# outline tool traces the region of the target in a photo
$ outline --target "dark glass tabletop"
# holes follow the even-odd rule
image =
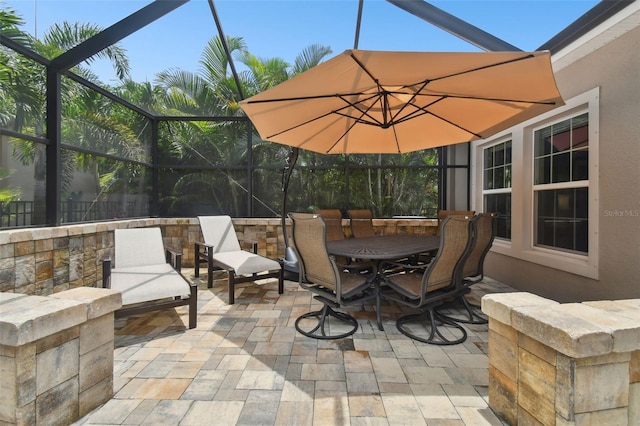
[[[327,241],[327,249],[330,255],[341,256],[355,259],[388,260],[396,259],[436,250],[439,248],[440,240],[440,236],[391,235],[386,236],[377,236],[357,238],[352,238],[341,240]]]

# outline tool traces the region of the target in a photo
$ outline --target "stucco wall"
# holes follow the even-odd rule
[[[640,28],[636,28],[556,73],[556,80],[564,100],[600,86],[599,157],[598,161],[599,175],[598,237],[599,241],[599,279],[595,280],[561,271],[500,254],[491,253],[487,256],[485,270],[488,275],[511,286],[560,301],[577,301],[599,299],[640,298],[640,47]]]

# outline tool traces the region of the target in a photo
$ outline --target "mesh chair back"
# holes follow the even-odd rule
[[[357,210],[348,210],[348,215],[350,219],[350,224],[352,235],[356,238],[372,236],[375,236],[375,233],[372,221],[373,217],[371,210],[365,209],[361,209]]]
[[[462,278],[478,276],[483,274],[483,265],[485,257],[490,249],[496,234],[496,224],[498,213],[482,213],[475,216],[475,236],[473,245],[464,265]]]
[[[342,226],[342,214],[339,209],[318,209],[320,210],[315,210],[315,214],[319,215],[323,218],[326,225],[326,241],[332,241],[345,239],[345,235]]]
[[[115,254],[114,259],[115,267],[120,269],[137,266],[145,266],[166,264],[166,260],[162,237],[160,228],[156,227],[152,228],[118,229],[114,230],[114,246]]]
[[[198,216],[203,237],[206,244],[213,246],[213,253],[230,252],[240,251],[241,248],[230,216],[224,215],[219,216]]]
[[[290,213],[289,216],[291,218],[293,226],[293,240],[300,267],[300,279],[310,282],[316,285],[320,285],[333,291],[336,291],[338,278],[336,269],[331,261],[327,252],[326,243],[326,226],[322,217],[316,214],[296,213]]]
[[[425,273],[423,277],[423,297],[429,292],[457,284],[460,279],[460,270],[468,252],[470,241],[472,237],[472,217],[447,216],[443,221],[442,226],[440,247],[436,256],[432,261],[430,266]]]
[[[441,226],[445,218],[449,216],[453,216],[472,217],[475,213],[475,211],[467,210],[438,210],[438,224],[437,235],[441,235]]]

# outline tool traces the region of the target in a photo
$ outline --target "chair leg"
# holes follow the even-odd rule
[[[381,311],[381,299],[382,297],[380,287],[380,283],[377,279],[375,283],[376,301],[376,316],[378,328],[380,331],[384,331],[383,324],[382,326]]]
[[[481,311],[480,306],[468,302],[464,295],[460,295],[451,302],[436,308],[437,315],[441,318],[445,318],[451,321],[468,324],[488,324],[488,319]],[[446,309],[456,309],[456,312],[445,314],[441,312]],[[462,307],[462,311],[458,313],[458,308]]]
[[[195,254],[194,259],[195,257],[195,262],[194,269],[195,267],[194,275],[195,277],[199,277],[200,265],[200,257],[198,245],[196,243],[194,252]]]
[[[412,339],[425,343],[437,345],[453,345],[461,343],[465,341],[467,337],[466,330],[460,325],[455,322],[441,317],[430,307],[418,314],[405,315],[397,320],[396,324],[399,331]],[[423,337],[418,335],[409,329],[406,325],[407,323],[419,321],[428,329],[428,337]],[[438,323],[445,325],[452,337],[445,336],[438,327]]]
[[[208,250],[207,253],[208,280],[208,288],[212,288],[213,286],[213,266],[214,268],[213,255],[212,250]]]
[[[191,290],[189,304],[189,328],[192,329],[197,326],[197,289],[198,289],[197,285],[191,285]]]
[[[278,275],[278,290],[279,294],[283,294],[284,290],[284,271],[282,267]]]
[[[321,310],[310,312],[302,315],[296,319],[295,324],[296,330],[307,337],[324,340],[345,338],[355,333],[358,328],[358,323],[356,319],[351,316],[333,309],[340,306],[333,302],[316,295],[314,298],[323,302],[324,306]],[[346,324],[352,326],[349,330],[343,333],[336,335],[327,334],[326,321],[328,317],[333,317]],[[299,323],[307,318],[317,318],[317,324],[309,330],[303,330]]]
[[[234,287],[235,281],[235,274],[233,270],[229,270],[228,273],[228,286],[229,300],[229,304],[234,304],[235,302],[235,291]]]

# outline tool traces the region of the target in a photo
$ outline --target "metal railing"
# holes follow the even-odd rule
[[[150,209],[149,204],[142,209],[145,213],[141,214],[136,200],[128,202],[123,206],[123,202],[105,201],[98,202],[94,201],[75,201],[70,199],[61,203],[63,222],[70,223],[86,222],[134,217],[148,216]],[[34,201],[11,201],[9,202],[0,202],[0,228],[4,229],[9,228],[33,226],[33,217]]]
[[[33,201],[12,201],[8,202],[0,202],[0,226],[3,228],[28,226],[32,225],[32,221]]]

